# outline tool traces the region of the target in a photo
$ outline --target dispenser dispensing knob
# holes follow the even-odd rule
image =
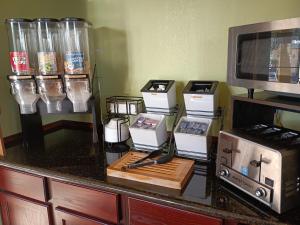
[[[261,188],[257,188],[255,192],[255,195],[260,198],[265,197],[266,197],[267,194],[264,188],[260,187]]]
[[[219,172],[220,176],[224,177],[228,177],[229,175],[229,171],[226,169],[224,169]]]

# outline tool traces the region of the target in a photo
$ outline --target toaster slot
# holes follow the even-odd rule
[[[226,165],[230,167],[232,167],[233,155],[233,144],[230,140],[226,140],[226,141],[219,142],[219,149],[221,150],[219,154],[220,154],[220,157],[221,163]]]
[[[270,127],[264,124],[255,124],[255,125],[245,128],[244,128],[241,130],[247,133],[245,134],[256,134],[257,132],[261,132],[266,129]]]
[[[276,135],[281,132],[282,132],[282,129],[275,127],[271,127],[269,128],[268,128],[264,130],[260,131],[262,132],[257,132],[257,136],[261,138],[265,138],[270,137]]]

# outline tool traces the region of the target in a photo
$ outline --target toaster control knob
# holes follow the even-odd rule
[[[228,177],[229,175],[229,171],[226,169],[224,169],[219,172],[220,176],[224,177]]]
[[[266,197],[267,194],[264,188],[260,187],[261,188],[257,188],[255,192],[255,195],[260,198],[265,197]]]

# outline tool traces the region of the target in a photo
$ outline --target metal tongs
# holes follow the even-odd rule
[[[160,150],[156,150],[152,152],[148,155],[138,160],[133,163],[127,165],[122,168],[124,170],[136,168],[144,166],[147,166],[155,164],[160,164],[168,162],[168,160],[164,160],[168,157],[161,157],[155,160],[154,158],[162,154],[163,152],[163,150],[161,148]],[[154,159],[152,160],[145,161],[148,159]]]
[[[172,160],[174,156],[174,146],[172,147],[173,138],[173,134],[176,126],[179,115],[181,115],[181,108],[180,106],[176,114],[173,125],[169,141],[168,149],[168,153],[167,154],[163,154],[163,149],[157,150],[156,150],[152,152],[146,156],[132,163],[122,167],[122,170],[124,170],[136,168],[140,167],[153,165],[160,164],[164,164]],[[155,158],[158,157],[157,159],[152,159]]]

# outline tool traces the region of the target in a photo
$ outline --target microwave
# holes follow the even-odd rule
[[[249,90],[258,89],[295,95],[300,94],[300,86],[299,82],[300,76],[299,66],[300,62],[300,18],[287,19],[233,27],[229,28],[227,79],[228,83],[233,86],[245,87]]]

